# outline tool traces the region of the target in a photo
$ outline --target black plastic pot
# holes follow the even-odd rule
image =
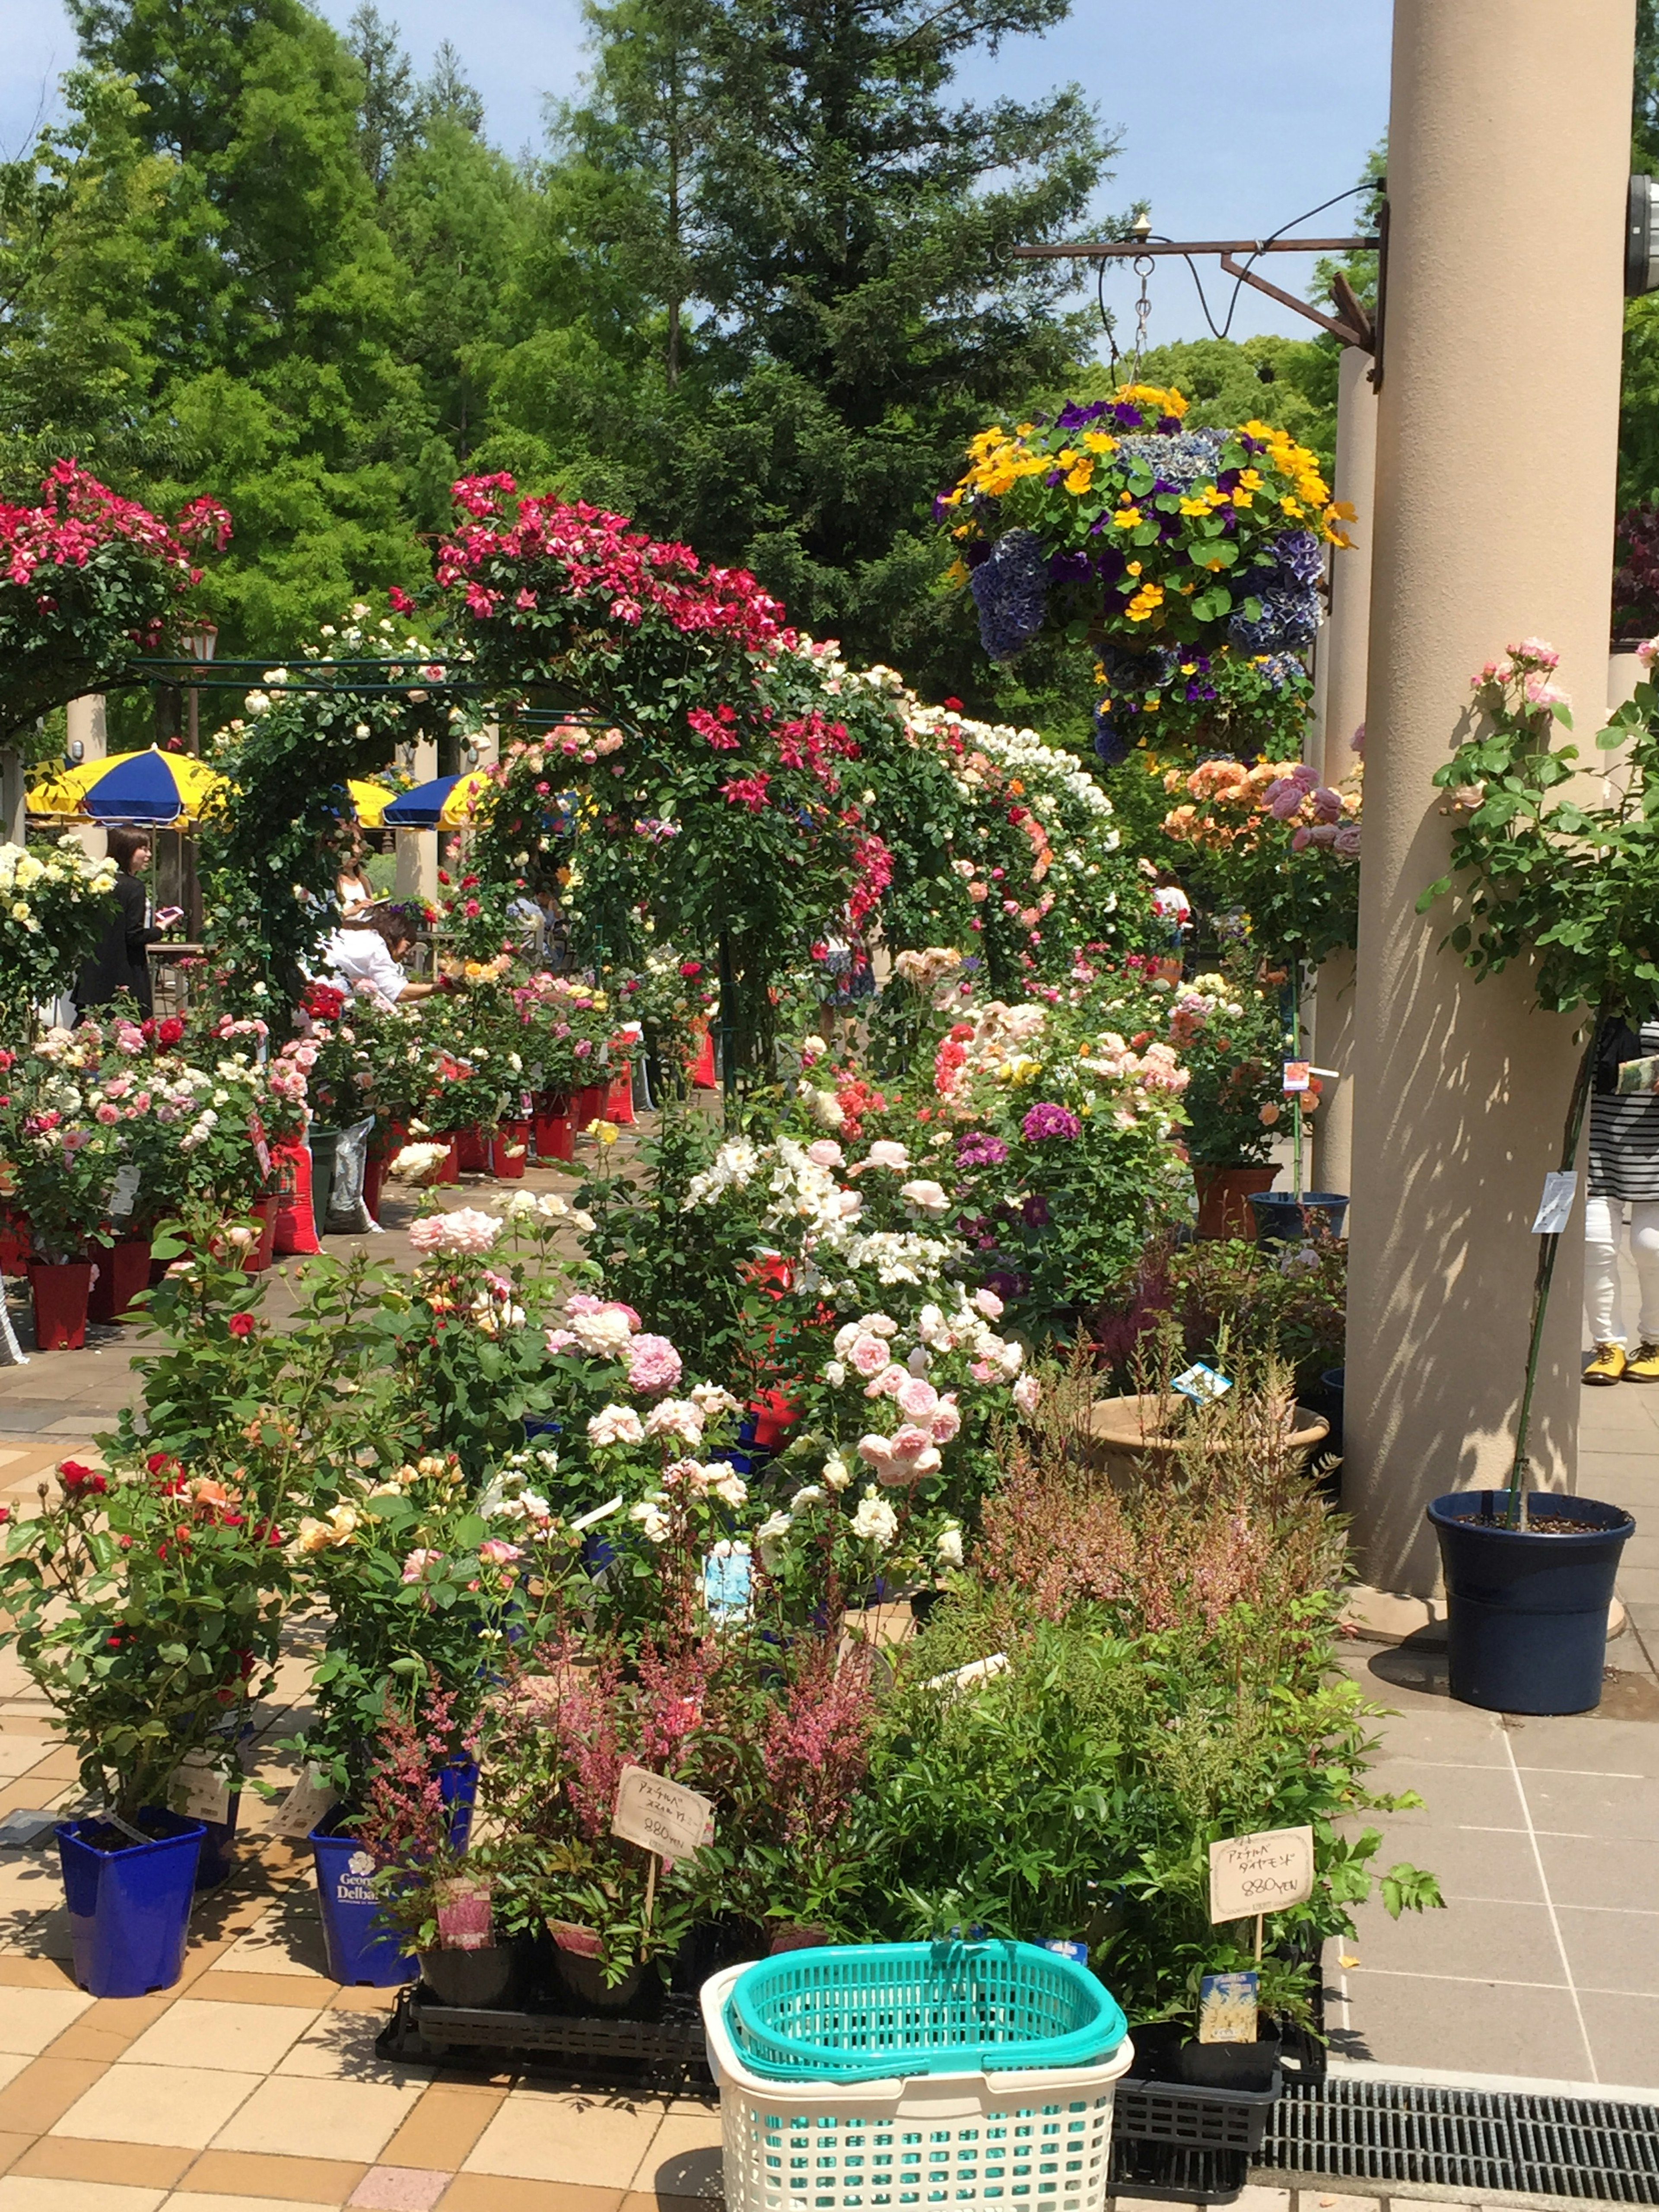
[[[1274,2035],[1250,2044],[1205,2044],[1195,2041],[1182,2044],[1177,2053],[1178,2077],[1188,2083],[1248,2093],[1264,2092],[1274,2087],[1281,2054],[1280,2040]]]
[[[623,2014],[638,1997],[647,1972],[643,1965],[632,1967],[618,1983],[606,1983],[599,1960],[565,1949],[554,1944],[553,1962],[556,1975],[565,1993],[587,2010],[600,2016]]]
[[[1622,1548],[1636,1524],[1626,1510],[1588,1498],[1534,1491],[1528,1498],[1528,1515],[1573,1522],[1583,1533],[1551,1534],[1502,1526],[1506,1492],[1472,1490],[1437,1497],[1426,1510],[1439,1543],[1447,1595],[1449,1688],[1453,1698],[1487,1710],[1542,1715],[1589,1711],[1601,1699],[1607,1618]]]
[[[514,2004],[519,1994],[524,1962],[520,1947],[509,1943],[475,1950],[446,1949],[417,1954],[421,1980],[429,1996],[443,2005],[476,2008],[503,2007]]]
[[[1342,1452],[1346,1367],[1337,1366],[1322,1371],[1320,1379],[1322,1396],[1317,1410],[1323,1412],[1332,1425],[1326,1449],[1335,1453]]]
[[[1349,1200],[1348,1194],[1319,1191],[1306,1192],[1299,1201],[1291,1192],[1272,1191],[1250,1194],[1249,1200],[1255,1221],[1255,1242],[1263,1246],[1301,1242],[1324,1235],[1334,1238],[1341,1237]]]

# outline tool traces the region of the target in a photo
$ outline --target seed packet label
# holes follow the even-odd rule
[[[109,1209],[112,1216],[118,1218],[126,1217],[131,1213],[140,1187],[141,1175],[139,1166],[127,1162],[118,1169],[111,1189]]]
[[[188,1753],[175,1771],[169,1787],[168,1796],[172,1808],[186,1818],[210,1821],[223,1821],[229,1816],[230,1789],[228,1778],[206,1752],[199,1750]]]
[[[1198,2039],[1200,2044],[1250,2044],[1258,2040],[1259,1974],[1255,1972],[1211,1974],[1201,1978]]]
[[[1218,1400],[1233,1387],[1231,1380],[1202,1362],[1197,1362],[1180,1376],[1172,1379],[1171,1388],[1197,1404]]]
[[[1558,1235],[1565,1231],[1570,1220],[1577,1188],[1577,1170],[1547,1172],[1539,1208],[1530,1232],[1535,1235]]]
[[[307,1765],[278,1806],[274,1831],[281,1836],[307,1836],[338,1801],[338,1793],[313,1765]]]
[[[1310,1088],[1312,1072],[1311,1063],[1297,1060],[1287,1060],[1283,1065],[1283,1090],[1286,1094],[1305,1092]]]
[[[714,1803],[700,1794],[642,1768],[626,1766],[620,1778],[611,1832],[672,1861],[684,1859],[714,1839],[715,1827]]]
[[[1315,1875],[1312,1827],[1306,1826],[1255,1833],[1210,1844],[1210,1918],[1214,1923],[1279,1911],[1307,1900],[1312,1895]]]
[[[704,1602],[710,1617],[719,1626],[735,1626],[749,1619],[751,1592],[751,1557],[750,1547],[744,1542],[723,1540],[714,1546],[702,1565]]]

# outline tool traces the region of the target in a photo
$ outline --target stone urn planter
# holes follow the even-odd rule
[[[1113,1396],[1098,1401],[1091,1411],[1089,1442],[1084,1449],[1087,1462],[1122,1495],[1133,1491],[1146,1466],[1165,1466],[1192,1441],[1185,1423],[1186,1401],[1173,1395],[1146,1393]],[[1303,1459],[1327,1438],[1329,1430],[1328,1420],[1304,1407],[1287,1408],[1286,1451]]]

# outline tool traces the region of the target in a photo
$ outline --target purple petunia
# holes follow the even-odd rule
[[[1028,1141],[1040,1142],[1056,1138],[1072,1141],[1080,1134],[1082,1124],[1078,1115],[1060,1104],[1048,1102],[1040,1102],[1031,1107],[1022,1121],[1022,1133]]]

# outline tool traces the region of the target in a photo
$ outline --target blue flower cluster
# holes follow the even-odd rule
[[[993,661],[1011,659],[1031,643],[1041,630],[1046,608],[1049,576],[1048,557],[1038,536],[1030,530],[1016,528],[1004,532],[991,547],[988,556],[973,569],[969,583],[978,612],[981,644]]]
[[[1109,768],[1118,765],[1127,757],[1131,748],[1129,743],[1108,718],[1103,710],[1097,708],[1094,718],[1093,750],[1103,766]]]
[[[1118,441],[1115,459],[1140,465],[1173,489],[1186,492],[1195,483],[1214,482],[1219,455],[1228,434],[1220,429],[1180,430],[1171,434],[1131,435]]]
[[[1255,654],[1299,653],[1313,642],[1321,620],[1317,585],[1324,560],[1314,532],[1306,530],[1287,532],[1274,541],[1270,559],[1257,563],[1228,580],[1236,609],[1228,623],[1228,636],[1235,645]],[[1261,602],[1261,614],[1254,619],[1244,615],[1242,602],[1252,597]]]

